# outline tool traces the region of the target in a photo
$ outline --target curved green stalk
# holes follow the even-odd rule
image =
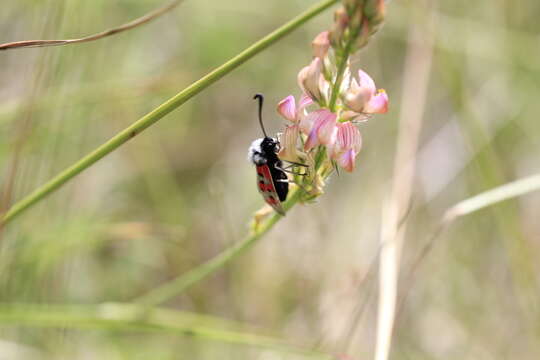
[[[167,101],[113,137],[108,141],[90,153],[24,198],[12,206],[0,219],[1,224],[7,223],[73,178],[96,162],[110,153],[180,106],[188,100],[230,72],[289,33],[338,1],[339,0],[323,0],[255,43],[228,61],[189,86]]]
[[[18,326],[52,328],[93,329],[109,331],[124,331],[157,332],[191,337],[204,341],[215,341],[233,344],[260,347],[283,353],[290,353],[318,359],[331,359],[332,357],[321,352],[307,349],[297,346],[279,338],[259,335],[245,329],[241,324],[214,317],[162,308],[149,308],[143,305],[120,303],[105,303],[98,305],[1,304],[0,305],[0,323],[1,327],[12,326]],[[241,332],[238,328],[244,328]]]
[[[181,293],[194,284],[211,274],[248,249],[259,239],[271,229],[282,217],[280,214],[274,213],[271,217],[264,222],[258,225],[254,231],[243,240],[215,256],[215,257],[170,281],[152,290],[146,294],[136,299],[136,302],[154,306],[165,302]],[[288,199],[283,205],[285,211],[290,210],[300,199],[301,192],[296,187],[290,194]]]
[[[256,241],[262,237],[283,217],[274,212],[273,215],[265,221],[257,226],[245,239],[228,248],[211,259],[187,272],[151,290],[146,294],[136,299],[135,301],[150,306],[155,306],[165,302],[177,296],[196,283],[202,280],[216,271],[240,255],[254,245]],[[289,194],[287,201],[283,204],[283,208],[287,212],[301,200],[302,191],[298,188],[294,188]],[[317,172],[322,165],[322,160],[326,150],[324,148],[317,153],[316,166]]]

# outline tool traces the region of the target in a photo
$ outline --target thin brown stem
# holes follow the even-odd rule
[[[180,4],[184,0],[175,0],[142,16],[129,22],[107,30],[80,38],[53,40],[28,40],[18,41],[0,44],[0,50],[5,50],[23,48],[57,46],[94,41],[138,27],[147,23],[172,10]]]

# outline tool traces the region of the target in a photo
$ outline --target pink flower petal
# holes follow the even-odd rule
[[[336,139],[337,128],[336,115],[330,112],[325,117],[320,124],[318,128],[318,139],[321,144],[329,146],[333,146]]]
[[[356,154],[354,150],[350,149],[340,155],[337,161],[339,165],[347,171],[350,172],[354,171]]]
[[[343,149],[353,149],[357,152],[359,152],[361,145],[361,137],[360,133],[358,129],[355,125],[350,122],[340,123],[338,130],[337,141],[342,148]]]
[[[291,94],[284,99],[278,103],[277,109],[278,113],[286,119],[292,122],[296,122],[296,105],[294,97]]]
[[[307,92],[304,84],[307,80],[309,69],[310,67],[308,66],[304,66],[299,72],[297,76],[297,81],[299,86],[302,90],[305,93],[309,96],[310,96]]]
[[[301,69],[298,75],[298,83],[303,92],[307,94],[312,99],[317,102],[321,100],[322,96],[319,88],[322,68],[322,62],[320,58],[314,58],[310,65]]]
[[[313,148],[319,144],[318,141],[317,130],[318,129],[314,128],[309,132],[309,134],[304,145],[304,150],[307,151]]]
[[[300,128],[301,132],[307,135],[311,132],[311,130],[313,127],[314,121],[316,117],[316,111],[310,113],[305,117],[302,118],[299,123]]]
[[[326,109],[319,109],[308,114],[305,118],[300,121],[300,130],[304,133],[308,135],[304,148],[306,151],[322,143],[326,144],[332,142],[332,137],[336,138],[332,133],[332,125],[335,129],[336,119],[336,115]]]
[[[368,89],[371,95],[374,95],[376,91],[376,87],[374,82],[372,78],[365,72],[363,70],[359,70],[358,72],[359,80],[359,87]]]
[[[338,130],[337,131],[335,144],[332,150],[329,154],[333,159],[338,160],[343,156],[343,154],[351,150],[356,154],[360,151],[362,143],[361,135],[358,129],[355,125],[350,122],[343,123],[338,123],[337,126]]]
[[[325,116],[327,114],[325,113],[330,113],[328,110],[324,109],[320,109],[314,111],[310,113],[305,117],[301,119],[299,125],[300,125],[300,129],[304,134],[309,135],[314,126],[315,123],[319,123],[321,120],[320,118]]]
[[[364,108],[364,113],[386,113],[388,110],[388,97],[385,91],[381,89],[380,91],[367,102]]]
[[[352,111],[343,111],[342,110],[340,119],[347,121],[361,121],[367,118],[367,115],[360,113]]]
[[[359,113],[363,112],[365,105],[371,100],[372,94],[368,88],[359,87],[355,89],[351,88],[345,95],[344,102],[346,106],[355,112]]]
[[[313,100],[307,95],[304,93],[302,93],[302,94],[299,101],[298,110],[299,111],[303,110],[306,107],[312,104],[313,104]]]

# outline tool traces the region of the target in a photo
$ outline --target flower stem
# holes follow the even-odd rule
[[[331,93],[331,97],[329,103],[329,108],[331,112],[335,112],[337,110],[335,108],[344,73],[347,66],[348,60],[355,41],[357,36],[360,31],[360,25],[352,28],[347,40],[345,46],[342,51],[336,54],[337,56],[337,70],[336,79],[333,85]],[[352,9],[352,13],[356,12],[356,10],[359,5],[360,1],[357,1],[353,10]]]
[[[271,217],[261,224],[250,234],[243,240],[215,256],[215,257],[170,281],[154,289],[134,301],[147,305],[154,306],[163,303],[175,297],[193,285],[216,271],[251,247],[254,243],[267,233],[282,217],[280,214],[274,213]],[[289,195],[288,200],[282,205],[285,211],[290,210],[300,199],[301,192],[296,187]]]
[[[337,99],[343,78],[344,72],[346,68],[348,58],[352,42],[353,41],[349,41],[346,46],[338,61],[339,61],[336,79],[333,85],[331,93],[331,98],[328,106],[331,113],[336,111],[335,107],[336,105]]]
[[[248,60],[274,43],[332,5],[339,0],[323,0],[261,39],[234,57],[195,82],[119,133],[55,177],[15,204],[4,214],[0,216],[0,224],[6,224],[48,195],[56,190],[80,173],[137,135],[180,106],[206,88]]]

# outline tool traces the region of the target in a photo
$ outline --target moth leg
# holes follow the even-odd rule
[[[307,171],[306,173],[301,173],[290,170],[292,169],[294,165],[290,165],[283,167],[277,165],[277,164],[274,166],[276,170],[277,169],[290,174],[295,175],[301,176],[305,176],[307,175]]]
[[[286,165],[282,167],[287,170],[292,169],[293,173],[296,175],[307,175],[309,166],[305,164],[294,162],[286,160],[281,161],[287,164]],[[294,172],[295,167],[299,167],[304,168],[305,172],[304,173],[300,173],[300,171],[298,171]]]
[[[334,161],[332,161],[332,164],[335,171],[338,177],[340,175],[339,173],[339,169],[336,162]]]
[[[306,164],[304,164],[291,161],[286,160],[282,160],[282,162],[285,162],[290,164],[292,164],[288,166],[292,166],[295,165],[293,166],[307,167],[305,168],[310,167]]]

